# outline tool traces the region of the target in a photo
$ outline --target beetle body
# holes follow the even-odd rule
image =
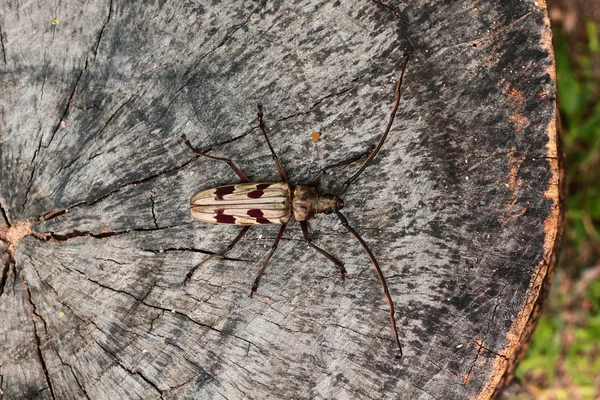
[[[289,184],[282,182],[274,183],[246,183],[222,186],[197,192],[191,199],[191,216],[202,222],[217,224],[232,224],[246,226],[268,224],[287,224],[293,216],[296,221],[306,221],[312,218],[316,213],[330,213],[343,207],[343,202],[335,196],[319,194],[312,186],[297,185],[293,191]]]

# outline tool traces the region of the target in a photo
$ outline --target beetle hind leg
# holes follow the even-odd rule
[[[283,224],[281,227],[279,232],[266,259],[263,264],[256,277],[250,292],[251,297],[256,293],[260,280],[266,269],[270,260],[278,245],[281,239],[286,228],[287,224]]]

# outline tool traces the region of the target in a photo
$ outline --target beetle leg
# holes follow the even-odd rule
[[[347,272],[342,261],[337,258],[331,254],[312,243],[312,238],[309,232],[308,225],[307,221],[300,221],[300,223],[305,240],[308,244],[330,260],[337,266],[340,272],[342,279],[347,275]]]
[[[276,167],[283,182],[288,183],[287,178],[284,170],[280,160],[276,154],[271,144],[265,128],[263,117],[264,113],[263,112],[263,106],[259,104],[258,106],[258,110],[257,114],[259,123],[259,127],[264,136],[267,144],[272,154],[273,159],[276,165]]]
[[[249,179],[245,175],[230,159],[213,156],[207,154],[202,152],[196,148],[193,147],[190,142],[185,135],[180,136],[184,139],[186,145],[192,150],[194,154],[205,157],[211,159],[217,160],[224,161],[229,165],[240,178],[242,182],[249,183]]]
[[[254,293],[256,293],[258,286],[259,282],[267,267],[270,260],[280,241],[286,228],[287,224],[283,224],[281,227],[279,232],[266,259],[264,262],[262,267],[258,273],[252,286],[250,296],[252,297]]]
[[[184,286],[190,280],[197,269],[204,264],[210,260],[216,257],[220,257],[232,249],[241,239],[247,232],[251,226],[244,226],[243,228],[233,241],[229,245],[227,248],[219,252],[213,254],[207,257],[197,264],[187,273],[184,282]]]
[[[375,257],[367,245],[357,232],[350,226],[345,216],[337,210],[335,211],[343,226],[355,237],[367,254],[372,262],[380,282],[389,307],[389,317],[394,336],[400,351],[400,357],[402,357],[402,347],[399,338],[396,325],[394,305],[391,297],[382,271]]]
[[[329,169],[331,169],[351,164],[357,162],[366,158],[373,152],[374,146],[372,146],[364,152],[360,154],[354,156],[346,160],[341,161],[334,164],[328,165],[320,169],[313,179],[306,186],[316,186],[319,182],[322,177],[326,174]]]

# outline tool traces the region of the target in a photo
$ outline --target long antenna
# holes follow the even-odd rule
[[[357,171],[349,178],[344,182],[341,190],[338,194],[338,196],[342,195],[347,190],[351,183],[355,181],[378,153],[391,129],[399,104],[401,96],[401,92],[400,90],[404,73],[409,59],[409,53],[404,54],[405,59],[402,65],[402,69],[399,73],[395,91],[395,99],[391,113],[386,127],[374,150],[370,154]]]
[[[400,357],[402,357],[402,347],[399,338],[396,325],[394,305],[391,297],[388,288],[385,278],[377,261],[373,254],[367,245],[357,232],[350,226],[345,216],[340,211],[336,210],[335,211],[343,226],[356,238],[371,260],[381,284],[384,295],[388,303],[390,321],[394,336],[400,351]]]

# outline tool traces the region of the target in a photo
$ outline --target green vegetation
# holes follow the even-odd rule
[[[566,192],[566,219],[564,243],[552,290],[542,318],[534,334],[526,357],[519,366],[516,373],[525,390],[516,399],[600,399],[600,100],[600,38],[596,23],[589,22],[586,26],[587,40],[578,45],[568,45],[567,39],[561,31],[554,31],[554,42],[556,57],[559,103],[562,121],[563,143],[567,157]]]

